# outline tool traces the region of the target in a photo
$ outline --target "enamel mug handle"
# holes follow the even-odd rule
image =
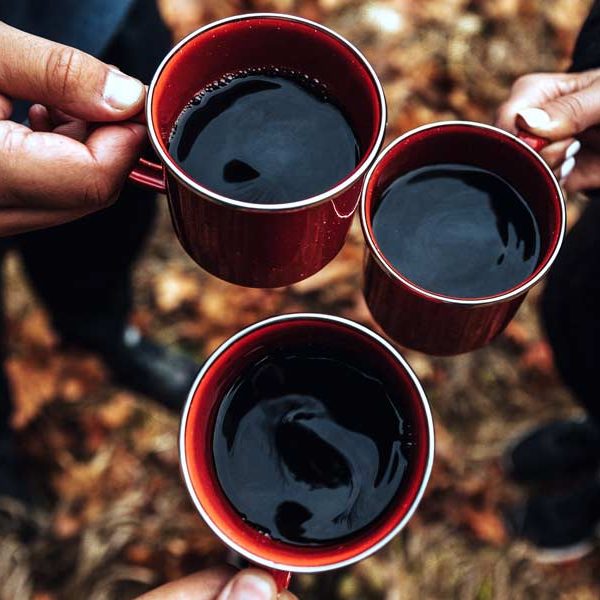
[[[164,194],[166,193],[166,187],[163,167],[159,164],[143,158],[140,158],[136,166],[128,176],[129,181],[131,181],[142,187]]]
[[[517,137],[528,145],[537,152],[539,152],[544,148],[549,145],[550,141],[548,139],[537,136],[529,133],[522,130],[518,130]]]
[[[291,572],[287,571],[283,571],[275,569],[264,568],[264,570],[270,574],[274,579],[277,587],[277,591],[280,592],[288,589],[289,584],[291,579]]]

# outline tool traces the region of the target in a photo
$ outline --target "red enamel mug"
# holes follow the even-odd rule
[[[321,25],[298,17],[268,13],[237,16],[212,23],[192,33],[173,48],[160,65],[149,87],[146,110],[150,138],[161,164],[142,160],[129,178],[140,184],[167,194],[174,228],[183,248],[203,269],[224,280],[249,287],[279,287],[299,281],[317,272],[335,257],[343,245],[357,205],[364,174],[373,162],[382,145],[386,121],[386,108],[382,87],[374,71],[362,54],[343,37]],[[362,158],[356,168],[343,180],[327,192],[297,202],[263,205],[234,200],[213,192],[188,176],[168,153],[169,136],[181,111],[196,93],[226,73],[266,66],[290,68],[322,81],[346,114],[363,150]]]
[[[237,333],[217,349],[203,366],[189,394],[182,416],[179,437],[180,463],[184,480],[193,503],[208,526],[227,546],[251,562],[271,572],[282,588],[288,584],[291,572],[318,572],[347,566],[371,555],[392,539],[407,523],[415,511],[423,494],[431,472],[434,450],[433,424],[430,409],[422,387],[407,363],[389,342],[367,328],[350,320],[323,314],[300,313],[274,317],[257,323]],[[346,540],[320,546],[302,546],[273,539],[251,526],[233,507],[219,484],[214,464],[212,444],[217,410],[225,394],[241,374],[275,348],[300,342],[308,345],[315,344],[352,352],[366,365],[372,364],[378,369],[384,369],[398,390],[397,403],[402,398],[404,414],[410,410],[412,452],[401,490],[392,501],[391,505],[365,529]]]
[[[450,121],[430,124],[408,132],[391,143],[382,153],[369,171],[362,190],[360,216],[367,247],[364,278],[364,295],[372,315],[386,333],[401,345],[433,355],[455,355],[482,347],[501,333],[513,317],[529,290],[542,279],[551,267],[561,247],[566,227],[566,207],[560,186],[551,170],[537,152],[546,142],[540,138],[526,137],[522,139],[495,127],[472,122]],[[480,167],[501,176],[517,190],[529,205],[539,228],[541,248],[538,265],[530,276],[513,288],[492,296],[477,298],[462,298],[433,293],[412,282],[390,263],[379,247],[373,232],[373,218],[384,191],[399,176],[421,167],[444,163],[457,163]]]

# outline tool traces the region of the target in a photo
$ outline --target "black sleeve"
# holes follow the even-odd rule
[[[577,72],[600,67],[600,0],[595,0],[591,10],[579,34],[573,54],[570,71]]]

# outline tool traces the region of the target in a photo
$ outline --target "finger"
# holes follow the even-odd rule
[[[88,121],[107,121],[124,120],[136,114],[142,109],[145,96],[145,88],[142,83],[108,66],[89,55],[72,48],[30,35],[0,23],[0,92],[18,98],[56,107],[75,117]]]
[[[69,123],[76,119],[63,111],[57,108],[53,107],[48,107],[48,112],[51,123],[53,128]]]
[[[111,185],[120,188],[135,165],[140,155],[146,146],[147,142],[147,130],[143,125],[127,122],[129,123],[105,125],[94,130],[87,140],[85,145],[93,157],[96,165],[104,177],[104,181],[109,182],[109,190]]]
[[[89,125],[85,121],[79,120],[74,120],[54,128],[53,132],[83,143],[87,140],[89,132]]]
[[[10,100],[6,97],[0,94],[0,120],[2,120],[10,118],[12,111],[12,104]]]
[[[142,124],[146,124],[147,123],[146,114],[144,110],[143,110],[129,119],[133,122]]]
[[[520,110],[517,117],[517,124],[530,132],[551,140],[559,140],[576,136],[584,131],[600,122],[600,78],[594,78],[588,73],[583,73],[574,81],[578,82],[576,90],[553,99],[537,107],[531,107]]]
[[[202,571],[174,582],[169,583],[147,593],[136,600],[214,600],[234,574],[234,570],[230,568],[220,568]]]
[[[555,168],[553,170],[555,177],[559,180],[560,184],[564,186],[568,178],[571,174],[575,167],[577,162],[575,158],[571,158],[566,160]]]
[[[90,124],[85,121],[73,118],[67,115],[58,109],[50,108],[49,113],[50,118],[53,125],[53,132],[84,143],[87,139],[90,131]]]
[[[47,107],[40,104],[34,104],[29,110],[29,120],[33,130],[32,117],[34,119],[35,125],[40,125],[40,130],[43,126],[49,131],[54,130],[58,126],[72,122],[75,118],[70,116],[58,109],[51,107]]]
[[[287,591],[280,592],[278,596],[278,600],[298,600],[297,596],[286,590]]]
[[[144,126],[128,123],[106,125],[94,131],[85,144],[53,133],[36,133],[21,125],[7,121],[0,124],[0,206],[19,208],[40,208],[98,210],[107,206],[112,202],[145,145],[146,135]]]
[[[563,185],[568,192],[576,192],[600,188],[600,157],[597,153],[588,151],[584,149],[579,154],[576,160],[576,163],[571,173],[564,178]]]
[[[575,168],[577,163],[577,159],[573,157],[566,159],[563,162],[553,169],[554,174],[559,181],[561,185],[564,185],[568,178],[571,174]]]
[[[573,138],[568,138],[568,139],[552,143],[539,152],[542,157],[552,169],[559,167],[567,160],[576,156],[581,148],[581,143]]]
[[[32,130],[36,132],[52,132],[81,142],[85,142],[88,136],[89,130],[89,125],[87,122],[70,117],[58,109],[50,108],[37,104],[31,107],[29,111],[29,123]]]
[[[277,596],[277,590],[274,579],[264,571],[256,569],[245,569],[237,574],[227,585],[218,596],[216,600],[276,600]]]
[[[516,135],[518,130],[516,118],[519,111],[528,107],[540,106],[560,95],[565,88],[565,79],[571,76],[563,73],[536,73],[523,76],[516,80],[512,87],[509,99],[498,108],[495,125]]]
[[[34,104],[29,108],[28,115],[29,123],[32,131],[39,132],[50,132],[54,127],[47,108],[40,104]]]

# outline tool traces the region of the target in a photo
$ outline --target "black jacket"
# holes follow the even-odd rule
[[[600,0],[595,0],[591,10],[584,24],[578,37],[573,55],[572,64],[570,70],[577,72],[600,67]]]

